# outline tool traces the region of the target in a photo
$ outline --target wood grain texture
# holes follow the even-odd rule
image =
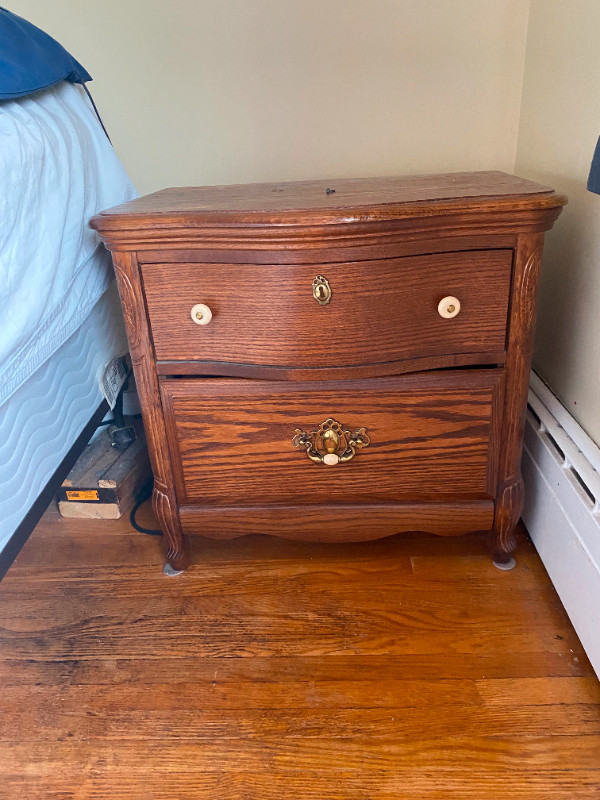
[[[335,193],[325,191],[333,185],[326,180],[271,184],[255,184],[209,187],[193,187],[166,189],[103,212],[92,219],[92,225],[106,236],[109,231],[134,226],[139,230],[152,228],[157,221],[165,228],[260,226],[311,225],[357,222],[366,222],[449,214],[468,210],[473,213],[483,210],[543,210],[560,206],[566,202],[549,187],[499,172],[471,172],[334,181]]]
[[[362,502],[358,510],[356,505],[323,504],[319,505],[254,507],[250,513],[247,507],[215,507],[184,505],[180,507],[180,519],[184,533],[200,533],[205,537],[228,539],[250,534],[269,534],[307,541],[336,542],[366,541],[408,531],[425,531],[442,535],[455,535],[473,531],[489,530],[493,522],[494,505],[492,499],[460,503],[456,500],[446,503],[407,503],[370,505]]]
[[[288,182],[165,189],[116,207],[100,215],[102,222],[111,217],[145,217],[149,215],[192,215],[199,221],[229,214],[228,223],[243,221],[272,224],[282,219],[274,215],[290,213],[295,218],[300,212],[313,219],[330,218],[345,220],[348,212],[362,206],[371,210],[370,216],[398,212],[423,214],[425,209],[422,205],[413,210],[414,204],[431,204],[442,201],[470,200],[474,202],[507,198],[514,202],[516,197],[526,199],[533,203],[543,201],[538,195],[553,195],[553,188],[497,171],[489,171],[389,177]]]
[[[131,532],[125,520],[84,522],[63,519],[48,511],[0,587],[0,797],[34,800],[274,800],[372,800],[505,800],[596,800],[600,784],[600,686],[533,547],[520,531],[520,565],[511,573],[500,573],[486,559],[486,537],[394,537],[364,544],[319,545],[252,536],[235,543],[192,540],[192,567],[178,579],[165,578],[160,569],[163,557],[156,539]],[[143,507],[143,522],[155,525]]]
[[[322,264],[348,261],[399,258],[424,254],[423,240],[410,238],[396,239],[388,236],[377,242],[372,241],[366,246],[358,245],[351,240],[347,243],[339,242],[336,246],[329,249],[325,247],[270,249],[266,246],[260,249],[252,248],[246,251],[242,248],[232,249],[227,255],[228,263],[253,264]],[[426,253],[443,253],[476,250],[515,249],[517,242],[517,235],[513,234],[438,236],[428,240]],[[219,250],[197,246],[185,249],[174,244],[168,248],[163,247],[156,250],[139,250],[137,256],[140,264],[166,263],[222,263],[223,257]]]
[[[433,519],[430,503],[470,503],[466,530],[488,518],[487,501],[494,498],[495,560],[509,561],[523,496],[519,467],[542,237],[558,216],[566,199],[544,186],[498,172],[484,172],[285,184],[169,189],[97,215],[91,223],[114,252],[132,348],[142,384],[142,400],[155,473],[154,503],[172,564],[184,564],[180,506],[190,531],[196,524],[221,537],[260,527],[284,536],[372,538],[397,525],[455,533],[457,514]],[[350,428],[367,427],[374,443],[346,464],[324,474],[314,463],[301,464],[302,453],[289,453],[290,431],[312,429],[331,415]],[[320,307],[312,296],[312,279],[322,273],[334,290],[331,304]],[[463,304],[456,319],[441,319],[437,303],[450,294]],[[198,327],[190,319],[191,307],[201,301],[212,307],[211,325]],[[295,529],[290,511],[282,531],[267,506],[298,508]],[[456,368],[455,385],[444,394],[442,369]],[[367,504],[373,523],[360,514],[360,503]],[[337,379],[340,400],[326,386]],[[218,509],[230,509],[227,521],[218,517]],[[340,514],[337,533],[331,525],[337,510]],[[246,523],[241,508],[257,515]],[[345,509],[356,502],[356,519]],[[320,516],[313,510],[320,504],[328,509]],[[386,380],[404,381],[393,390]]]
[[[238,364],[197,360],[191,361],[156,361],[156,368],[158,376],[223,376],[266,380],[311,381],[375,378],[456,367],[471,366],[503,366],[506,359],[506,352],[477,352],[479,353],[452,354],[415,359],[406,359],[401,361],[379,362],[356,366],[332,366],[321,368],[276,367],[251,364]]]
[[[325,242],[337,246],[377,246],[414,239],[431,239],[433,235],[505,235],[549,229],[567,200],[547,187],[498,172],[482,172],[335,181],[339,187],[334,194],[326,194],[327,181],[280,184],[253,184],[244,186],[184,188],[165,190],[101,213],[92,219],[91,225],[99,231],[110,250],[126,247],[137,249],[203,247],[210,249],[286,249],[301,246],[306,249],[322,249]]]
[[[180,503],[197,502],[210,505],[323,504],[409,500],[475,499],[494,496],[498,441],[491,435],[494,417],[501,413],[501,370],[478,370],[467,373],[453,371],[368,381],[313,384],[204,379],[161,381],[161,390],[172,450],[176,485]],[[305,452],[292,446],[295,429],[313,430],[329,417],[337,418],[349,431],[365,426],[372,442],[349,461],[332,467],[311,462]]]
[[[400,259],[321,265],[166,264],[148,265],[141,268],[156,357],[160,360],[211,361],[299,367],[334,367],[458,354],[504,350],[512,260],[511,249],[430,255]],[[321,307],[313,297],[312,280],[323,272],[333,290],[330,304]],[[438,303],[446,296],[456,296],[461,303],[460,313],[453,319],[443,319],[438,312]],[[214,315],[209,325],[199,326],[192,321],[189,310],[197,303],[207,304]]]
[[[153,500],[162,531],[167,561],[174,566],[183,567],[186,563],[183,539],[177,513],[171,464],[166,441],[165,425],[162,411],[158,381],[152,354],[152,347],[144,312],[144,304],[137,262],[134,255],[127,253],[113,253],[113,261],[123,312],[138,396],[139,396],[151,464],[154,476]]]
[[[204,227],[195,227],[188,217],[172,227],[157,217],[151,225],[141,229],[133,221],[130,227],[124,227],[122,223],[114,229],[101,228],[102,238],[109,249],[127,248],[142,251],[203,249],[216,253],[241,251],[245,254],[267,250],[294,253],[293,264],[297,260],[295,256],[299,248],[320,253],[324,250],[356,248],[366,259],[373,248],[394,257],[403,251],[407,242],[421,242],[420,252],[428,251],[428,242],[435,237],[471,236],[477,238],[496,235],[502,239],[522,233],[543,232],[551,229],[566,199],[552,195],[546,202],[547,207],[531,208],[521,200],[500,204],[489,202],[477,210],[472,210],[472,204],[443,209],[444,213],[438,215],[439,209],[431,209],[431,215],[417,215],[391,219],[384,222],[356,221],[350,217],[351,227],[346,223],[323,225],[264,225]],[[353,253],[349,253],[350,258],[356,257]]]
[[[494,548],[496,561],[500,563],[508,561],[516,546],[514,531],[522,511],[524,500],[524,489],[521,474],[521,460],[529,379],[533,346],[537,294],[544,236],[538,234],[519,237],[515,258],[512,299],[508,333],[509,339],[506,364],[507,376],[499,472],[499,480],[494,528],[495,537]]]
[[[465,800],[499,800],[498,784],[508,788],[515,800],[554,800],[575,797],[579,800],[596,800],[598,793],[597,771],[593,769],[578,769],[573,777],[569,772],[556,783],[556,767],[542,767],[533,777],[526,767],[518,769],[512,766],[510,780],[495,772],[489,778],[487,765],[475,753],[470,782],[466,790],[464,774],[453,766],[431,769],[425,778],[425,768],[396,770],[392,779],[387,779],[387,772],[348,774],[331,773],[324,776],[309,764],[296,771],[275,770],[262,763],[254,772],[208,773],[196,768],[194,759],[184,761],[186,776],[157,768],[150,777],[139,768],[131,770],[128,764],[122,767],[104,768],[111,756],[103,749],[98,755],[93,767],[83,779],[79,764],[38,763],[28,781],[33,796],[62,800],[105,800],[118,781],[123,793],[120,797],[130,800],[197,800],[201,798],[225,798],[229,800],[280,800],[285,797],[301,798],[308,800],[368,800],[373,797],[383,800],[406,800],[415,796],[427,800],[447,800],[454,798]],[[80,787],[76,794],[66,794],[59,788],[70,781]],[[17,776],[7,787],[16,791],[22,783]],[[152,788],[150,793],[139,785],[145,780]],[[321,752],[328,753],[326,746]]]

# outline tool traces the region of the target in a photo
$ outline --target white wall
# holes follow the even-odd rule
[[[511,171],[514,166],[527,18],[528,0],[53,0],[12,0],[9,7],[56,37],[95,77],[90,87],[120,157],[142,194],[166,186],[499,168]]]
[[[549,184],[569,195],[569,203],[547,239],[543,264],[539,314],[534,362],[537,370],[596,443],[600,443],[600,196],[586,192],[586,182],[594,147],[600,131],[600,0],[531,0],[517,156],[515,170],[518,174]]]

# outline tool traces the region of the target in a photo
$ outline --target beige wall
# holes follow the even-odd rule
[[[9,7],[59,39],[95,76],[90,87],[121,158],[142,194],[164,186],[497,168],[512,170],[515,156],[528,0],[50,0],[14,0]]]
[[[541,180],[567,192],[572,200],[547,241],[535,359],[537,368],[596,441],[600,443],[600,323],[600,198],[585,191],[585,181],[595,140],[600,130],[600,0],[417,0],[51,0],[14,0],[10,7],[58,38],[95,76],[91,88],[120,156],[142,194],[162,186],[498,168]]]
[[[595,441],[600,444],[600,196],[587,192],[585,186],[594,147],[600,131],[600,4],[599,0],[531,0],[519,137],[515,171],[520,175],[543,181],[567,193],[570,202],[547,239],[543,268],[535,357],[536,369]]]

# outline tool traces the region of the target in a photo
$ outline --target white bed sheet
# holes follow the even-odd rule
[[[0,102],[0,302],[0,404],[6,401],[77,329],[106,290],[112,276],[110,256],[88,225],[89,219],[98,211],[133,198],[137,193],[108,141],[82,88],[65,81],[53,87],[18,100]]]
[[[2,468],[0,478],[0,551],[2,550],[103,399],[100,387],[100,379],[105,365],[114,357],[128,350],[115,282],[93,308],[79,328],[0,408],[0,464]]]

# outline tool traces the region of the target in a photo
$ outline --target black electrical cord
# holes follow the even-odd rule
[[[130,523],[134,529],[142,533],[155,536],[162,535],[162,530],[158,529],[151,529],[143,527],[136,522],[136,515],[138,510],[145,501],[151,496],[153,487],[153,481],[150,481],[140,490],[137,496],[133,507],[130,513]]]
[[[153,488],[153,479],[142,487],[137,494],[135,502],[130,512],[130,523],[134,529],[144,534],[157,536],[162,535],[162,530],[145,528],[137,523],[136,518],[137,512],[143,503],[151,496]],[[123,404],[123,390],[127,379],[131,372],[131,368],[127,374],[126,379],[120,391],[113,411],[114,416],[108,420],[105,420],[99,423],[98,428],[115,424],[122,426],[125,424],[122,410]],[[142,418],[141,414],[127,415],[134,418]]]

